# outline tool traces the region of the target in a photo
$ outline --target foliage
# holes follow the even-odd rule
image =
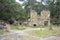
[[[14,0],[0,0],[0,19],[7,20],[11,18],[17,19],[21,17],[22,18],[23,18],[27,15],[24,15],[25,13],[24,9],[22,9],[22,5],[18,3]]]
[[[51,19],[52,23],[55,22],[55,24],[59,25],[60,23],[59,18],[60,20],[60,15],[59,17],[60,13],[59,10],[60,12],[60,6],[59,8],[60,4],[60,1],[58,0],[56,0],[56,3],[55,0],[54,1],[50,1],[48,5],[49,5],[49,8],[51,12]]]
[[[37,0],[28,0],[24,2],[23,5],[25,6],[26,12],[26,14],[27,12],[29,16],[29,14],[31,9],[32,9],[38,12],[39,15],[42,10],[42,8],[43,10],[45,6],[41,3],[36,1]]]
[[[23,1],[25,0],[20,0],[21,2],[24,1],[24,3],[22,5],[18,3],[14,0],[0,0],[0,19],[4,20],[8,20],[12,18],[12,19],[21,20],[25,19],[25,20],[29,19],[30,15],[30,13],[31,9],[35,10],[38,14],[39,15],[40,14],[42,10],[50,10],[51,16],[51,23],[54,23],[58,25],[59,23],[60,25],[60,0],[40,0],[42,1],[38,0],[40,1],[33,0],[29,0]],[[24,8],[21,7],[25,6],[24,7]]]

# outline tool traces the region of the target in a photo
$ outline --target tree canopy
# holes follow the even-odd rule
[[[22,5],[18,3],[14,0],[0,0],[0,19],[7,20],[11,18],[17,18],[15,19],[22,17],[24,18],[25,14],[24,16],[25,11],[22,7]]]

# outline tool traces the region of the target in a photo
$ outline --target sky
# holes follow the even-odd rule
[[[21,4],[23,4],[23,2],[21,2],[18,0],[15,1]],[[40,0],[36,0],[39,2],[40,2]]]
[[[17,0],[15,1],[21,4],[23,4],[24,1],[20,2],[22,1]],[[41,0],[38,0],[36,1],[41,2]],[[44,1],[43,4],[45,5]],[[26,1],[27,0],[25,0],[25,1]]]
[[[18,0],[15,1],[21,4],[23,4],[23,2],[21,2]]]

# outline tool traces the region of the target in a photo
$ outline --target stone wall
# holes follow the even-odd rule
[[[46,25],[50,25],[50,11],[46,11],[46,10],[41,11],[41,15],[37,15],[37,12],[33,10],[31,10],[30,15],[30,16],[29,26],[33,26],[36,25],[36,26],[41,25],[45,25],[48,24]],[[45,24],[45,23],[46,23],[46,24]]]
[[[44,26],[46,21],[48,26],[49,24],[50,26],[50,11],[46,10],[48,11],[44,10],[42,11],[41,12],[41,17],[43,18],[40,18],[44,20],[42,20],[43,22],[43,24]]]
[[[37,12],[33,10],[31,10],[30,15],[30,20],[29,25],[32,26],[35,24],[37,25]]]

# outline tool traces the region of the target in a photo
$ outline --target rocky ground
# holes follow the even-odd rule
[[[40,36],[34,36],[27,33],[26,31],[36,30],[40,30],[36,28],[35,29],[31,29],[21,30],[11,30],[10,33],[9,33],[5,35],[0,35],[0,40],[60,40],[60,35],[53,35],[41,37],[42,36],[38,37]]]

